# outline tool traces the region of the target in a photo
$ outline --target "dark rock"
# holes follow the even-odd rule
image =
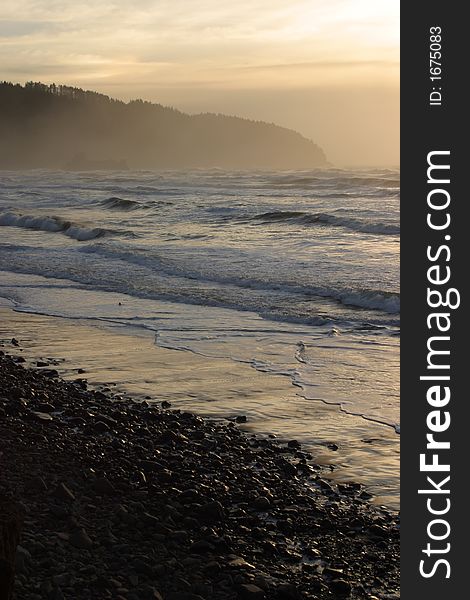
[[[109,481],[109,480],[104,477],[101,477],[96,479],[93,483],[93,487],[96,492],[101,495],[114,495],[116,491],[113,485]]]
[[[45,369],[40,372],[45,376],[51,378],[58,378],[59,376],[59,374],[57,370],[53,369]]]
[[[224,509],[222,505],[219,501],[214,501],[203,505],[198,508],[197,515],[198,519],[203,521],[207,523],[216,523],[221,521],[224,519],[225,513]]]
[[[210,561],[205,563],[204,566],[204,571],[206,571],[209,575],[214,574],[219,574],[221,570],[221,566],[219,562],[212,560]]]
[[[142,470],[146,473],[153,473],[157,471],[163,470],[164,468],[162,464],[156,461],[148,460],[142,460],[139,465]]]
[[[279,585],[276,589],[277,595],[279,599],[286,600],[300,600],[302,597],[298,589],[295,584],[289,583]]]
[[[145,511],[141,516],[141,520],[147,527],[151,527],[152,531],[166,535],[170,534],[170,530],[168,527],[161,523],[161,520],[155,516]]]
[[[63,501],[70,502],[74,501],[75,500],[75,496],[71,490],[63,483],[60,483],[55,489],[53,493],[56,498]]]
[[[110,426],[106,423],[103,421],[98,421],[96,422],[95,422],[93,427],[96,432],[100,433],[104,433],[109,431],[110,430]]]
[[[154,575],[154,571],[152,567],[150,566],[148,562],[139,558],[136,558],[132,563],[133,568],[135,569],[137,573],[142,574],[143,574],[149,577],[153,577]]]
[[[39,476],[36,476],[26,482],[25,487],[26,491],[32,491],[43,492],[47,491],[47,486],[43,479]]]
[[[210,543],[205,540],[201,540],[192,544],[189,548],[190,552],[201,554],[212,552],[214,550],[214,546]]]
[[[79,549],[83,549],[88,550],[93,547],[93,543],[87,533],[85,529],[81,528],[74,531],[70,536],[70,543],[74,546]]]
[[[252,501],[251,506],[254,509],[258,511],[264,511],[268,510],[271,506],[271,504],[268,498],[264,496],[260,496],[258,497]]]
[[[69,506],[59,505],[55,504],[51,506],[49,510],[51,515],[55,518],[62,519],[68,518],[70,515],[70,510]]]
[[[253,584],[241,584],[238,588],[238,596],[243,600],[262,600],[266,598],[265,591]]]
[[[318,479],[317,482],[320,487],[326,492],[330,494],[334,494],[335,492],[331,485],[331,484],[324,480],[320,479]]]
[[[230,555],[229,558],[228,566],[237,569],[241,567],[242,568],[248,569],[250,570],[255,568],[253,564],[248,563],[245,559],[239,556],[234,555]]]
[[[98,422],[102,422],[109,426],[109,428],[115,428],[118,424],[117,420],[114,418],[108,415],[102,414],[96,414],[95,417]],[[103,393],[104,398],[106,398],[106,395],[105,397]],[[122,417],[122,412],[121,415]]]
[[[56,586],[63,587],[67,587],[71,584],[72,578],[73,578],[71,574],[67,573],[62,573],[62,574],[54,576],[53,578],[53,582]]]
[[[182,544],[187,542],[189,538],[189,536],[187,532],[183,530],[178,530],[180,531],[175,531],[171,532],[170,536],[169,536],[171,540],[177,542],[178,544]]]
[[[56,410],[54,406],[52,404],[48,403],[42,403],[36,406],[37,410],[44,413],[51,413]]]
[[[270,586],[268,582],[264,576],[260,574],[256,575],[252,583],[259,587],[266,592],[268,592]]]
[[[67,419],[67,423],[71,426],[76,427],[82,427],[86,426],[87,423],[85,419],[81,417],[71,417]]]
[[[323,570],[323,575],[327,577],[334,578],[341,578],[343,574],[343,572],[341,569],[337,569],[329,567],[325,567]]]
[[[329,587],[333,593],[338,595],[345,596],[349,596],[352,590],[351,586],[348,582],[343,579],[333,579],[328,583]]]
[[[185,592],[174,592],[169,595],[164,599],[167,600],[179,600],[206,600],[198,594],[194,594],[194,593],[187,591],[183,591]]]
[[[157,441],[161,444],[166,445],[174,445],[178,444],[181,440],[182,439],[180,435],[171,430],[165,430],[159,437]]]
[[[293,449],[297,449],[301,447],[301,444],[296,440],[290,440],[287,445],[288,447]]]
[[[130,483],[136,486],[138,486],[143,485],[147,483],[147,480],[144,472],[139,470],[132,472],[130,478]]]
[[[53,418],[50,414],[38,411],[32,411],[31,414],[33,415],[35,419],[44,422],[51,421],[54,419]]]
[[[24,573],[27,569],[28,564],[31,562],[31,555],[29,551],[22,547],[23,546],[18,545],[16,549],[15,565],[16,571],[19,575],[20,574]]]
[[[286,476],[290,477],[294,477],[297,473],[297,470],[295,466],[286,460],[282,459],[279,464],[279,466]]]
[[[56,586],[58,587],[55,587],[49,596],[49,599],[52,600],[64,600],[64,596],[60,587]]]

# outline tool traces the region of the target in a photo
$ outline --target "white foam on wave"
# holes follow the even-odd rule
[[[89,228],[81,226],[54,216],[44,216],[22,215],[11,212],[0,213],[0,226],[10,226],[43,231],[48,232],[58,232],[63,234],[78,241],[86,241],[95,239],[106,235],[107,231],[101,228]]]
[[[287,281],[249,278],[242,274],[229,274],[200,268],[196,270],[187,265],[182,265],[172,261],[160,253],[154,253],[133,249],[128,247],[104,245],[97,243],[83,248],[81,252],[100,255],[112,259],[122,261],[145,268],[158,274],[190,280],[195,286],[197,282],[218,285],[230,285],[242,289],[300,294],[306,294],[334,300],[344,305],[380,311],[390,314],[400,314],[400,294],[383,290],[346,288],[329,286],[303,284],[299,281],[297,284]],[[172,294],[173,298],[187,289],[187,282],[181,290],[172,281]],[[265,307],[259,307],[261,312],[265,313]],[[278,316],[283,320],[288,315]],[[221,303],[213,298],[216,305]],[[250,309],[258,310],[251,306]]]
[[[392,314],[396,314],[400,313],[400,297],[396,294],[389,294],[373,291],[356,292],[352,290],[350,291],[340,291],[333,295],[337,299],[343,304],[357,307],[383,311]]]
[[[277,224],[282,223],[309,226],[318,225],[336,227],[340,227],[364,233],[383,235],[399,235],[400,231],[399,224],[378,221],[364,220],[352,217],[340,216],[334,214],[322,213],[313,213],[297,211],[273,211],[254,216],[252,219],[264,223],[273,223]]]
[[[106,208],[112,210],[121,210],[126,211],[135,210],[141,208],[141,204],[136,201],[113,196],[102,201],[100,204]]]
[[[341,226],[358,232],[383,235],[400,235],[400,226],[392,223],[362,221],[358,219],[353,218],[339,217],[335,215],[326,214],[322,214],[318,215],[318,221],[327,224],[334,226]]]

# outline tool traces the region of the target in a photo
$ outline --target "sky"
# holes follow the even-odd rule
[[[2,0],[0,4],[0,79],[23,83],[29,80],[71,85],[94,90],[125,100],[140,98],[172,106],[186,112],[218,112],[272,122],[295,129],[323,147],[330,162],[337,166],[396,166],[399,162],[399,0],[180,0]]]

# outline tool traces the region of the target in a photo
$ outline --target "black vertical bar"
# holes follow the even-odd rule
[[[468,540],[470,533],[467,515],[470,505],[467,495],[470,451],[469,394],[464,385],[465,374],[470,371],[470,352],[467,348],[469,331],[467,310],[468,280],[470,276],[470,253],[466,243],[470,236],[467,206],[470,202],[469,192],[466,188],[467,157],[466,138],[469,134],[469,121],[464,107],[469,69],[465,63],[470,54],[468,47],[469,34],[462,4],[429,0],[425,3],[401,3],[401,274],[402,296],[401,395],[401,509],[402,523],[401,546],[401,599],[406,600],[438,600],[470,597],[468,557]],[[440,291],[444,299],[450,289],[450,304],[455,305],[460,294],[460,307],[429,306],[428,289]],[[438,462],[438,469],[450,467],[449,471],[425,471],[420,465],[420,454],[425,454],[424,463]],[[449,442],[450,448],[427,448],[427,434],[433,434],[434,441]],[[450,350],[450,354],[431,355],[431,363],[439,368],[429,368],[429,342],[433,349]],[[439,323],[443,329],[451,323],[449,331],[439,331],[434,313],[442,313]],[[428,174],[429,160],[451,169],[436,168]],[[449,214],[449,227],[434,230],[427,221],[429,215],[434,226],[444,226]],[[449,380],[420,380],[421,377],[449,376]],[[444,205],[450,197],[449,207],[439,210],[428,205]],[[451,274],[447,283],[431,283],[429,278],[441,281]],[[450,399],[445,405],[445,387],[449,387]],[[434,335],[451,338],[429,341]],[[438,305],[438,294],[433,294],[431,301]],[[437,386],[433,396],[428,389]]]

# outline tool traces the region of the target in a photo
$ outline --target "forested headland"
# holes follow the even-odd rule
[[[140,100],[125,102],[91,91],[60,85],[30,82],[24,85],[2,82],[0,86],[0,169],[42,168],[72,169],[107,168],[204,168],[217,167],[231,169],[270,168],[309,168],[328,165],[323,150],[312,141],[294,131],[269,123],[218,114],[205,114],[189,115],[172,108]]]

